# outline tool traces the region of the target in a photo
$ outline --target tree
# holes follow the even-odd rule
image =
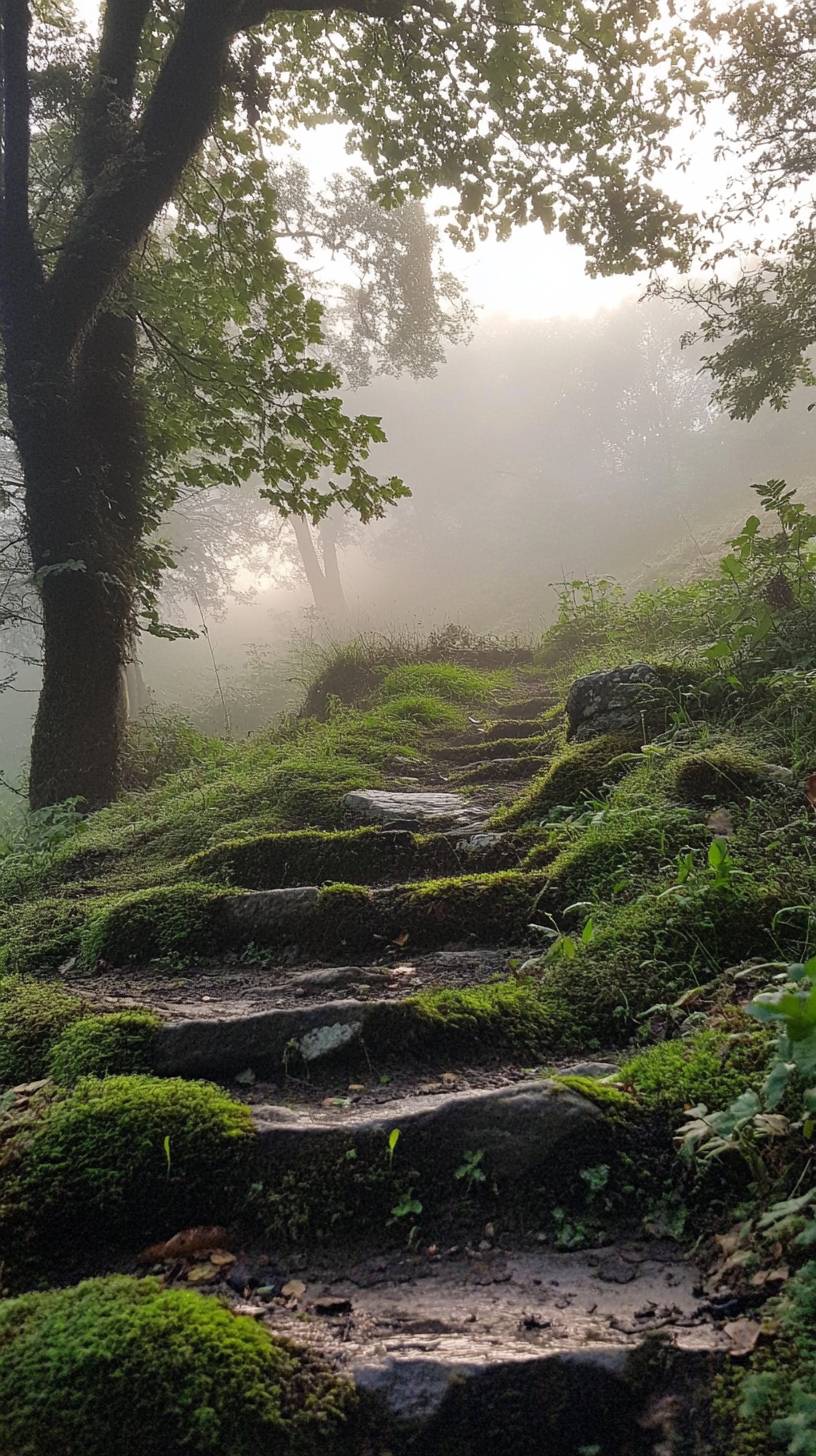
[[[816,387],[812,353],[816,340],[816,206],[812,186],[816,160],[816,10],[811,0],[795,0],[786,8],[763,0],[722,11],[704,6],[701,19],[715,47],[709,59],[713,91],[730,115],[730,128],[720,136],[720,151],[737,169],[725,194],[700,236],[705,277],[678,290],[700,310],[701,323],[688,337],[713,346],[704,357],[715,384],[714,402],[736,419],[751,419],[765,403],[778,410],[784,409],[799,386]]]
[[[465,241],[492,226],[500,233],[534,218],[582,243],[595,270],[620,271],[672,257],[685,219],[650,181],[665,158],[674,105],[686,90],[693,55],[679,36],[661,31],[657,0],[615,0],[601,8],[527,0],[346,1],[276,0],[105,0],[98,42],[82,36],[59,0],[40,0],[32,32],[29,0],[0,0],[0,80],[2,84],[2,195],[0,199],[0,302],[8,411],[25,482],[27,537],[43,609],[43,683],[32,745],[30,789],[34,806],[72,796],[100,805],[115,793],[122,726],[120,678],[140,607],[159,629],[154,599],[165,556],[146,542],[158,516],[182,485],[261,474],[268,498],[291,513],[319,519],[335,501],[369,518],[403,490],[399,481],[378,482],[364,465],[371,445],[383,436],[377,421],[343,414],[333,371],[317,358],[321,314],[291,277],[267,225],[276,200],[263,149],[294,126],[330,117],[350,123],[350,141],[373,172],[371,195],[386,207],[446,186],[452,234]],[[52,176],[65,163],[61,186],[34,188],[39,174]],[[332,473],[329,491],[314,487],[323,469]],[[211,277],[208,266],[220,251],[223,266]],[[175,233],[172,251],[162,245],[167,226]]]

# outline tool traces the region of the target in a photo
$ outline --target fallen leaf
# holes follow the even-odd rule
[[[457,1075],[451,1072],[443,1072],[441,1078],[442,1082],[447,1086],[456,1085],[458,1080]]]
[[[762,1327],[758,1322],[745,1318],[741,1318],[724,1324],[724,1331],[731,1342],[731,1354],[735,1356],[742,1356],[751,1354],[755,1348],[762,1332]]]
[[[732,816],[729,810],[723,807],[718,807],[712,811],[706,822],[706,826],[713,834],[723,837],[728,837],[734,834],[734,825]]]
[[[336,1108],[345,1109],[351,1106],[351,1099],[348,1097],[327,1097],[322,1100],[322,1106],[326,1108]]]
[[[282,1286],[281,1293],[285,1298],[290,1299],[298,1300],[302,1298],[306,1291],[306,1286],[304,1282],[300,1280],[294,1279],[288,1281]]]
[[[227,1250],[217,1249],[210,1254],[210,1262],[218,1268],[224,1268],[233,1265],[237,1260],[237,1256]]]
[[[213,1283],[219,1277],[219,1270],[210,1261],[201,1263],[197,1263],[190,1268],[187,1274],[187,1283],[195,1285]]]
[[[241,1303],[232,1307],[232,1312],[237,1316],[243,1316],[257,1319],[263,1317],[266,1312],[263,1306],[249,1303]]]
[[[816,809],[816,773],[812,773],[806,778],[805,785],[805,796],[812,808]]]
[[[786,1265],[781,1265],[774,1268],[758,1270],[751,1278],[751,1284],[758,1288],[785,1283],[790,1277],[790,1268]]]
[[[402,947],[408,943],[410,937],[408,931],[403,931],[392,938],[392,944]]]
[[[177,1259],[190,1258],[204,1251],[222,1248],[229,1239],[225,1228],[217,1226],[198,1226],[182,1230],[167,1241],[150,1246],[142,1251],[138,1256],[138,1262],[144,1264],[159,1263]]]

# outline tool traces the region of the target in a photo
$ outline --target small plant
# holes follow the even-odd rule
[[[400,1128],[393,1128],[388,1136],[387,1143],[387,1152],[386,1154],[389,1168],[393,1167],[394,1158],[396,1150],[401,1134]]]
[[[469,1196],[477,1185],[486,1182],[486,1174],[482,1165],[484,1158],[484,1148],[473,1151],[466,1151],[463,1156],[463,1161],[455,1171],[454,1178],[465,1183],[467,1192]]]

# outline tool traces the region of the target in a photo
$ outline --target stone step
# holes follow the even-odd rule
[[[524,755],[508,757],[492,757],[486,760],[477,760],[457,768],[452,779],[458,784],[479,786],[498,782],[523,784],[547,769],[551,761],[549,756]]]
[[[451,1181],[468,1151],[480,1151],[486,1177],[516,1184],[537,1174],[550,1172],[560,1150],[568,1149],[571,1162],[582,1146],[598,1156],[607,1141],[607,1119],[602,1107],[585,1095],[552,1079],[526,1079],[513,1085],[439,1094],[404,1096],[383,1108],[352,1105],[344,1109],[321,1106],[297,1107],[281,1104],[253,1105],[252,1112],[264,1159],[271,1169],[298,1166],[304,1159],[342,1157],[352,1146],[361,1160],[360,1168],[381,1161],[387,1151],[389,1136],[398,1128],[400,1162],[421,1184],[426,1180],[434,1185]]]
[[[349,817],[358,821],[394,825],[424,825],[468,832],[485,826],[493,807],[457,793],[427,789],[401,791],[397,790],[369,789],[352,791],[344,796],[343,805]]]
[[[580,1252],[505,1249],[486,1239],[480,1249],[421,1250],[414,1254],[379,1252],[333,1269],[313,1261],[300,1268],[289,1298],[256,1298],[251,1287],[226,1294],[232,1303],[246,1300],[271,1331],[304,1341],[345,1372],[371,1400],[387,1450],[403,1456],[573,1456],[591,1451],[602,1456],[686,1456],[694,1449],[693,1434],[715,1371],[728,1359],[729,1339],[699,1295],[699,1273],[665,1245],[634,1242]]]

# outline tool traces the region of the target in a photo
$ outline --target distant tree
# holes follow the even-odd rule
[[[371,445],[383,437],[378,421],[344,414],[333,369],[320,359],[320,312],[290,272],[270,225],[278,200],[264,151],[299,124],[330,118],[350,123],[350,142],[372,171],[371,196],[386,207],[448,187],[451,231],[461,240],[535,219],[585,245],[591,269],[618,272],[672,257],[685,222],[650,180],[665,161],[675,101],[688,91],[692,47],[661,26],[659,0],[613,0],[601,7],[525,0],[412,4],[397,0],[287,0],[105,0],[98,40],[84,35],[64,0],[38,0],[32,32],[29,0],[0,0],[1,139],[0,300],[8,413],[24,476],[26,532],[43,618],[43,682],[32,745],[30,791],[34,806],[77,795],[93,806],[115,794],[122,730],[121,674],[140,610],[161,631],[155,597],[167,554],[149,542],[156,522],[180,489],[260,477],[269,500],[293,514],[319,519],[334,501],[368,519],[402,491],[399,481],[377,481],[365,464]],[[329,489],[313,484],[327,470]]]

